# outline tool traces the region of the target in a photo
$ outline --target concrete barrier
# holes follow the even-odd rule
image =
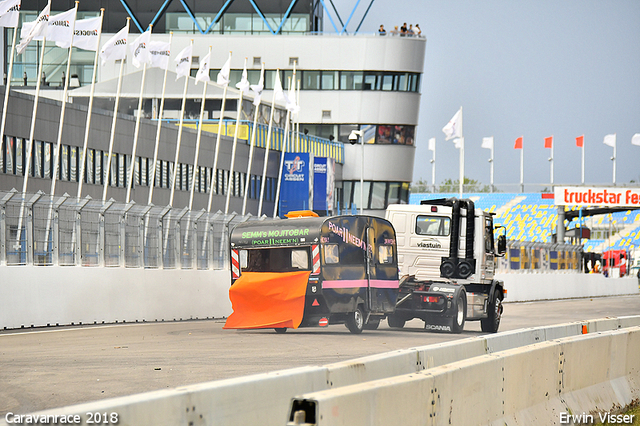
[[[600,274],[568,273],[496,273],[496,279],[504,281],[507,292],[507,302],[561,299],[635,294],[639,293],[638,279],[636,277],[608,278]]]
[[[460,361],[415,373],[303,395],[293,401],[290,421],[295,417],[298,421],[287,424],[338,425],[460,425],[575,424],[579,422],[590,424],[598,418],[598,413],[611,413],[640,397],[640,326],[631,328],[563,338]]]
[[[59,325],[172,320],[203,318],[221,318],[231,313],[231,306],[228,296],[228,289],[230,285],[230,272],[223,270],[165,270],[130,268],[115,268],[16,266],[0,268],[0,327],[5,329]]]
[[[489,369],[502,378],[506,375],[489,361],[497,359],[496,352],[522,347],[523,354],[533,344],[541,344],[546,339],[582,335],[583,328],[616,330],[620,327],[640,326],[640,315],[605,319],[526,329],[395,351],[327,365],[323,367],[307,367],[177,388],[50,410],[34,414],[77,414],[86,422],[88,412],[118,412],[121,425],[188,424],[242,425],[246,424],[283,425],[289,416],[292,398],[314,392],[334,398],[338,395],[347,395],[352,386],[361,386],[365,389],[375,389],[381,383],[393,384],[390,395],[410,382],[419,382],[425,377],[435,377],[434,372],[461,368],[482,359],[482,365],[476,373],[483,377],[483,368]],[[461,397],[441,393],[436,386],[433,398],[432,414],[443,415],[439,408],[447,398],[457,400]],[[434,389],[433,380],[417,384],[407,392],[426,392],[429,397]],[[484,399],[491,399],[497,396],[475,382],[472,388]],[[377,405],[379,401],[359,401],[356,394],[351,404],[344,403],[353,410],[360,406]],[[409,414],[413,406],[411,397],[397,407],[405,407]],[[462,373],[454,380],[477,380]],[[402,418],[408,413],[395,413]],[[0,425],[6,425],[4,419],[0,419]],[[404,424],[400,420],[392,424]]]

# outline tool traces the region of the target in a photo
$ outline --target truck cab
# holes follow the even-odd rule
[[[453,199],[426,200],[422,205],[391,205],[387,208],[386,217],[396,228],[399,271],[401,286],[396,312],[388,317],[391,326],[403,326],[405,321],[415,318],[424,319],[426,329],[460,332],[466,320],[480,320],[484,331],[497,332],[502,312],[502,301],[504,297],[504,284],[494,278],[497,257],[502,256],[506,250],[506,240],[503,235],[497,243],[494,238],[493,214],[475,208],[473,201]]]

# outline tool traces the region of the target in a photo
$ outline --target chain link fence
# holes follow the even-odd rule
[[[227,269],[229,264],[228,252],[229,232],[237,223],[257,219],[249,215],[242,217],[234,213],[225,215],[221,212],[192,211],[174,208],[117,203],[112,200],[105,203],[90,198],[78,199],[66,195],[51,197],[41,192],[34,194],[23,194],[14,191],[0,191],[0,265],[13,265],[109,267],[183,269]]]

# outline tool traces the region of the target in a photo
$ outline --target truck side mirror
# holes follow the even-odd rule
[[[505,235],[500,235],[498,238],[498,244],[497,256],[504,256],[506,252],[507,244],[506,238]]]

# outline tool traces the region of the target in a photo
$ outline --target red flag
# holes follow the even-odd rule
[[[544,147],[547,148],[552,148],[553,140],[553,136],[548,137],[544,138]]]
[[[577,137],[576,138],[576,146],[579,147],[583,147],[584,145],[584,135],[581,136]]]
[[[515,142],[514,149],[523,149],[523,138],[522,136],[518,138],[517,138]]]

